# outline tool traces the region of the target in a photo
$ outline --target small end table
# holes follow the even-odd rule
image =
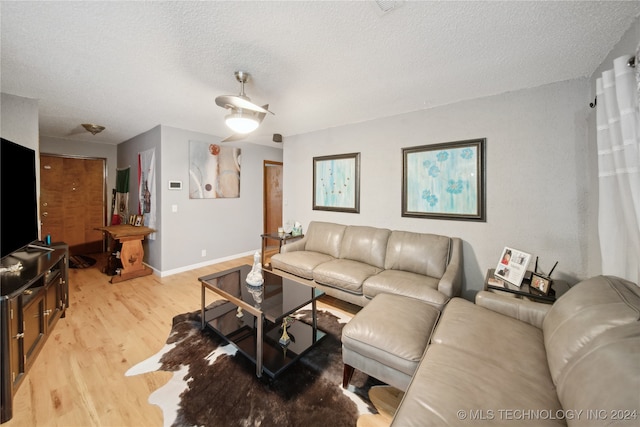
[[[290,233],[281,234],[277,233],[266,233],[261,235],[262,240],[261,261],[263,268],[267,268],[265,265],[265,259],[266,241],[270,239],[273,240],[277,240],[279,243],[278,249],[278,253],[280,253],[283,244],[286,244],[287,241],[300,239],[304,237],[304,234],[294,236]]]
[[[122,244],[120,259],[122,263],[122,268],[119,274],[112,276],[111,283],[117,283],[122,281],[153,274],[152,269],[143,264],[144,251],[142,242],[147,235],[157,231],[146,226],[135,226],[127,224],[115,225],[95,228],[98,230],[109,233],[111,237]]]
[[[488,282],[490,278],[494,278],[495,268],[487,269],[487,273],[485,277],[484,290],[495,292],[504,292],[512,294],[519,297],[525,297],[537,302],[554,303],[559,297],[570,289],[569,285],[566,281],[553,279],[551,286],[551,289],[548,295],[544,295],[535,291],[530,289],[529,282],[526,278],[523,281],[521,287],[518,287],[508,282],[503,280],[503,286],[490,285]]]

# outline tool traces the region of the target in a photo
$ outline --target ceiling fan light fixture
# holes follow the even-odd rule
[[[82,124],[82,126],[89,132],[93,134],[91,135],[95,135],[98,133],[102,132],[105,128],[104,126],[93,124]]]
[[[259,122],[255,115],[251,113],[246,113],[241,111],[239,112],[234,112],[230,114],[225,117],[225,123],[230,129],[236,133],[242,134],[246,134],[252,132],[258,128]]]

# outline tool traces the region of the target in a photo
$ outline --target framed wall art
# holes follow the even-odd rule
[[[189,188],[189,199],[226,198],[240,198],[241,149],[235,147],[190,140],[189,149],[189,159],[190,163],[189,170],[190,181]]]
[[[452,142],[412,147],[403,149],[402,216],[453,220],[486,221],[485,192],[485,138]]]
[[[359,213],[360,197],[360,153],[351,153],[347,154],[326,156],[313,158],[313,210],[320,210]]]

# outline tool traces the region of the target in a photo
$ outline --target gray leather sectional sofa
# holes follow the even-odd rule
[[[345,225],[326,222],[310,222],[304,238],[282,246],[281,253],[271,256],[271,266],[281,274],[294,276],[298,280],[323,290],[327,294],[362,307],[379,293],[391,293],[421,299],[441,310],[451,298],[460,295],[462,278],[462,243],[459,238],[363,226]]]
[[[575,285],[552,305],[531,302],[482,291],[477,295],[475,304],[460,298],[452,298],[443,311],[428,345],[392,422],[396,427],[457,425],[578,426],[636,426],[640,424],[640,288],[634,283],[610,276],[597,276]]]
[[[393,427],[494,425],[543,426],[635,426],[640,424],[640,288],[634,283],[611,276],[597,276],[576,284],[552,305],[481,291],[473,302],[461,298],[462,250],[459,238],[312,221],[304,239],[283,246],[282,253],[271,257],[272,267],[281,274],[323,289],[327,294],[365,307],[349,340],[342,342],[350,345],[345,364],[386,379],[406,392],[392,421]],[[414,325],[423,323],[420,341],[400,329]],[[398,323],[398,305],[405,319],[415,320]],[[385,366],[393,359],[398,366]],[[412,342],[402,343],[402,336]],[[415,299],[429,303],[420,305]]]

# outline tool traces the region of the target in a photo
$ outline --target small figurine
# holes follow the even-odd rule
[[[291,339],[288,334],[287,331],[287,326],[294,322],[292,318],[288,316],[284,318],[282,322],[282,326],[283,332],[279,340],[279,344],[283,346],[288,346],[291,341]]]
[[[261,254],[260,250],[255,252],[254,257],[254,262],[253,266],[251,270],[248,274],[246,278],[246,284],[253,286],[259,286],[263,284],[264,280],[262,275]]]

